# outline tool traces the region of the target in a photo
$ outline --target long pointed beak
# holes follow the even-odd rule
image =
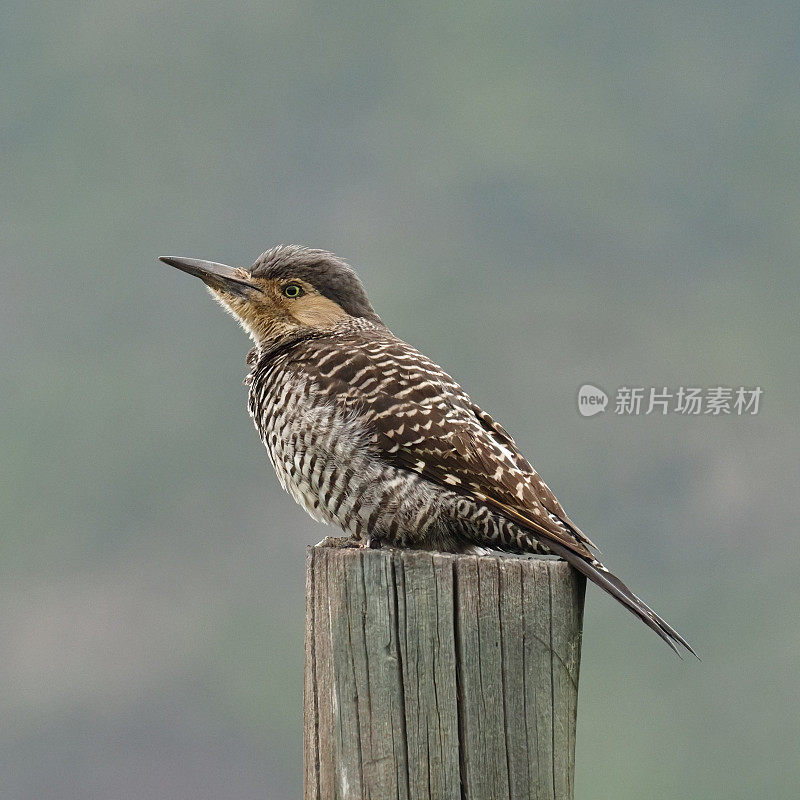
[[[243,271],[229,266],[214,262],[196,259],[181,257],[164,256],[159,258],[160,261],[201,279],[207,285],[212,288],[235,293],[244,296],[248,290],[253,290],[257,288],[243,276]]]

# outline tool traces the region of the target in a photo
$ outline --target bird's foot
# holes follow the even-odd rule
[[[363,541],[357,540],[350,537],[337,537],[327,536],[315,546],[320,547],[326,547],[342,549],[343,548],[354,548],[363,547],[364,545]]]
[[[355,539],[351,537],[330,537],[325,538],[316,545],[317,547],[346,548],[380,549],[383,543],[382,540],[376,537],[368,537],[364,539]]]
[[[359,546],[363,548],[370,549],[381,549],[383,545],[383,540],[377,537],[370,536],[360,542]]]

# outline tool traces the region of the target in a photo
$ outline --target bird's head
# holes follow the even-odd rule
[[[218,302],[235,317],[249,334],[257,346],[269,345],[297,332],[330,329],[348,318],[361,317],[380,323],[355,272],[343,261],[329,252],[292,245],[281,245],[262,254],[250,268],[231,267],[218,263],[180,257],[160,257],[161,261],[201,279]]]

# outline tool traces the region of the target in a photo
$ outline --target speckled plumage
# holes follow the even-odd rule
[[[518,484],[522,473],[514,463],[510,438],[472,403],[462,389],[448,375],[412,347],[393,336],[380,322],[351,318],[322,336],[308,335],[251,359],[249,409],[282,485],[315,519],[339,526],[356,540],[458,552],[484,546],[523,552],[541,552],[540,544],[526,531],[482,503],[455,490],[461,483],[479,493],[480,486],[448,452],[459,447],[465,456],[482,457],[480,447],[486,447],[497,460],[494,476],[502,469]],[[542,492],[550,495],[554,508],[561,508],[542,483]]]
[[[248,358],[249,410],[283,488],[315,519],[340,527],[347,535],[339,543],[364,546],[388,545],[459,552],[487,548],[519,553],[549,553],[559,555],[621,602],[675,649],[677,642],[693,652],[684,639],[597,560],[592,542],[572,523],[557,499],[516,446],[510,435],[472,400],[448,374],[412,346],[394,336],[375,313],[357,276],[347,264],[325,251],[283,245],[263,254],[249,270],[236,270],[207,262],[167,258],[163,260],[204,279],[217,297],[244,325],[256,343]],[[307,296],[305,306],[287,301],[278,295],[288,280],[298,282]]]

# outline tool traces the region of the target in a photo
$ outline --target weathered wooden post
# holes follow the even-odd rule
[[[522,800],[526,798],[565,800],[573,797],[574,752],[578,680],[585,582],[564,562],[553,559],[455,555],[419,551],[310,548],[308,556],[304,731],[304,800]]]

